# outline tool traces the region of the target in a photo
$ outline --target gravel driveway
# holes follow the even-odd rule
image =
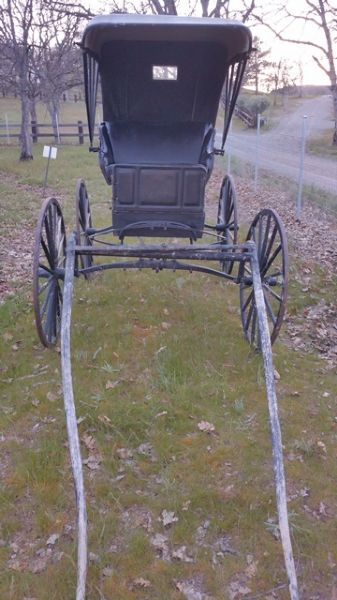
[[[295,180],[299,179],[300,151],[303,115],[307,115],[307,127],[308,137],[314,137],[322,131],[332,127],[332,102],[329,94],[311,99],[304,99],[296,109],[281,116],[276,126],[268,131],[261,131],[259,143],[259,163],[262,168],[275,173]],[[304,184],[314,186],[337,195],[337,160],[306,154],[304,165]],[[250,162],[255,163],[257,151],[257,138],[255,130],[248,130],[241,132],[233,132],[229,135],[225,149],[238,157]]]

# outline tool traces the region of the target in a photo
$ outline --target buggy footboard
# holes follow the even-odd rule
[[[204,224],[204,195],[207,176],[207,169],[202,165],[175,165],[171,166],[155,165],[118,164],[113,167],[113,225],[119,236],[129,235],[186,237],[195,238],[201,237]]]

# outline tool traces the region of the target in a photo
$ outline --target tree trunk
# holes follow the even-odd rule
[[[32,140],[30,128],[30,115],[31,105],[30,100],[26,91],[22,90],[20,95],[21,97],[21,122],[20,141],[21,147],[20,160],[29,160],[33,159],[32,144]]]
[[[36,122],[37,124],[37,120],[36,103],[36,99],[34,98],[32,99],[31,100],[31,105],[30,109],[31,115],[31,120]]]
[[[337,146],[337,86],[336,84],[332,90],[333,108],[334,128],[333,138],[332,145]]]
[[[58,117],[59,104],[58,99],[54,98],[53,99],[48,101],[47,106],[48,111],[51,118],[54,137],[55,141],[57,142],[59,138]]]

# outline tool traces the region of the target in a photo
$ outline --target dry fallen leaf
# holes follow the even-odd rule
[[[228,590],[229,599],[232,600],[240,599],[250,593],[251,593],[251,590],[244,584],[238,581],[234,581],[230,583]]]
[[[121,381],[117,380],[113,382],[109,380],[108,380],[105,386],[106,390],[113,389],[117,386],[120,382]]]
[[[13,337],[13,335],[9,332],[5,332],[2,337],[3,337],[4,341],[7,342],[12,341]]]
[[[247,561],[248,565],[245,570],[245,574],[248,579],[250,579],[256,576],[257,570],[257,561],[254,561],[253,556],[249,555],[247,557]]]
[[[215,427],[213,424],[206,421],[202,421],[198,423],[198,429],[203,432],[210,433],[215,433]]]
[[[325,454],[327,453],[327,449],[325,443],[321,441],[317,441],[317,445],[323,452]]]
[[[132,459],[133,455],[133,453],[130,449],[124,448],[118,448],[116,451],[117,455],[119,459],[124,460]]]
[[[145,589],[151,587],[151,582],[141,577],[137,578],[132,582],[132,588],[136,588]]]
[[[274,376],[275,380],[280,380],[281,378],[281,377],[278,371],[274,368]]]
[[[46,544],[49,545],[55,545],[55,544],[58,540],[60,536],[61,535],[54,533],[56,534],[51,534],[47,540]]]
[[[107,424],[107,425],[111,423],[111,419],[108,416],[104,415],[99,415],[98,418],[98,420],[105,424]]]
[[[179,520],[177,516],[175,515],[174,511],[168,511],[164,509],[161,514],[161,520],[165,528],[176,522]]]
[[[89,453],[88,459],[83,460],[83,464],[87,466],[91,470],[98,470],[101,462],[102,462],[102,458],[96,444],[96,442],[92,435],[87,433],[84,433],[81,439],[85,445]]]
[[[156,551],[158,556],[164,560],[169,561],[170,559],[170,553],[168,545],[168,541],[167,536],[157,533],[159,534],[154,535],[150,540],[151,543],[154,547]]]
[[[39,557],[33,560],[30,566],[30,569],[32,573],[36,574],[41,572],[46,569],[47,565],[47,558],[48,557],[44,556],[43,557]]]
[[[100,466],[102,459],[100,456],[93,455],[89,455],[89,457],[88,458],[83,460],[83,464],[84,464],[91,470],[98,470]]]
[[[193,558],[188,555],[186,546],[183,545],[176,550],[172,552],[172,558],[180,561],[188,563],[192,563],[194,562]]]

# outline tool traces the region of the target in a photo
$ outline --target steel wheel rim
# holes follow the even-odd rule
[[[82,245],[91,246],[92,242],[90,238],[86,233],[87,229],[92,227],[92,222],[90,205],[87,191],[85,183],[82,179],[79,179],[77,183],[76,190],[75,211],[76,209],[76,239],[77,245],[81,246]],[[83,269],[90,268],[93,263],[93,257],[90,255],[80,255],[80,261]],[[84,278],[88,279],[89,275],[84,273]]]
[[[224,233],[218,236],[218,241],[226,245],[230,244],[233,245],[237,244],[238,232],[237,202],[234,184],[232,178],[228,175],[226,175],[223,180],[220,192],[220,195],[218,207],[217,224],[226,226]],[[233,271],[234,261],[227,260],[225,261],[220,261],[221,270],[229,275]]]
[[[254,219],[251,225],[246,240],[253,240],[256,244],[262,284],[270,333],[271,343],[274,343],[278,335],[284,318],[288,289],[288,250],[285,229],[277,213],[271,209],[263,209]],[[241,319],[245,335],[251,345],[259,349],[260,345],[256,308],[250,266],[247,261],[244,265],[244,272],[243,279],[240,284],[240,299]]]
[[[65,268],[66,246],[66,239],[64,222],[59,202],[54,198],[49,198],[43,203],[40,213],[35,235],[35,244],[33,262],[33,300],[36,326],[40,340],[44,346],[51,347],[55,345],[60,333],[63,296],[63,281],[62,272]]]

